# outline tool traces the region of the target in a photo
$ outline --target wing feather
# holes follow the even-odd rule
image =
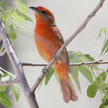
[[[55,35],[58,37],[55,37],[59,39],[56,39],[60,42],[61,46],[64,44],[64,40],[61,33],[60,33],[59,29],[55,26],[56,27],[53,27],[54,32],[58,35]],[[60,55],[60,59],[61,59],[69,65],[69,61],[68,54],[66,48],[62,51],[64,52]],[[70,67],[69,70],[70,72]]]

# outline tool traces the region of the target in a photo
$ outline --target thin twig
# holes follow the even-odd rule
[[[70,63],[70,66],[78,66],[87,65],[100,64],[108,64],[108,61],[104,61],[100,60],[98,61],[94,61],[88,62],[76,63]],[[46,64],[39,64],[27,63],[22,63],[22,66],[34,66],[32,67],[37,66],[43,66],[41,67],[46,66],[48,65]]]
[[[0,71],[4,73],[8,73],[8,75],[9,75],[13,78],[17,78],[15,77],[17,76],[12,73],[6,70],[1,67],[0,66]]]
[[[99,60],[97,61],[86,62],[78,63],[70,63],[70,66],[80,66],[87,65],[91,65],[98,64],[96,65],[103,64],[108,64],[108,61]],[[45,74],[46,73],[42,73],[40,77],[38,78],[36,82],[33,86],[31,90],[32,92],[33,93],[40,83],[40,82],[43,78]],[[37,66],[47,66],[47,64],[40,64],[26,63],[22,63],[22,66],[34,66],[32,67]]]
[[[18,83],[20,87],[21,87],[26,98],[30,108],[39,108],[37,103],[36,98],[34,93],[31,93],[31,91],[25,76],[24,73],[23,69],[17,56],[16,55],[16,54],[13,48],[8,35],[4,26],[1,20],[0,21],[0,35],[2,39],[5,49],[9,58],[16,73],[16,75],[18,79],[19,81],[20,79],[20,83]]]
[[[78,66],[87,65],[100,64],[108,64],[108,61],[99,61],[101,60],[97,61],[88,62],[78,63],[73,63],[69,65],[71,66]]]
[[[99,9],[104,5],[102,4],[106,1],[104,0],[100,0],[98,5],[96,7],[87,17],[84,21],[72,35],[71,37],[70,35],[70,37],[62,46],[54,56],[48,64],[49,65],[45,66],[42,73],[45,73],[43,75],[45,75],[48,70],[55,61],[59,56],[60,54],[72,40],[85,28],[88,23],[92,18],[94,15],[95,17],[95,15]],[[34,92],[37,87],[37,84],[36,86],[37,82],[40,83],[41,81],[42,80],[38,81],[38,79],[33,86],[33,88],[36,88],[31,92]],[[42,74],[39,78],[42,79],[43,78]]]
[[[21,82],[16,78],[16,79],[5,81],[0,81],[0,86],[5,85],[12,85],[13,84]]]

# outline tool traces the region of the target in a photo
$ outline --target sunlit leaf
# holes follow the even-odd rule
[[[0,0],[0,7],[4,8],[5,10],[9,8],[8,2],[5,0]]]
[[[19,16],[24,18],[26,21],[32,21],[32,19],[25,14],[18,10],[16,11]]]
[[[8,34],[12,43],[13,43],[17,36],[16,32],[12,24],[10,24],[8,28]]]
[[[97,38],[97,39],[102,37],[102,33],[106,34],[107,32],[106,28],[104,27],[100,29],[99,34]]]
[[[105,42],[101,52],[102,55],[103,53],[107,48],[108,50],[108,38]],[[106,53],[106,52],[105,51],[105,53]]]
[[[14,94],[16,101],[18,101],[20,94],[20,90],[18,86],[16,85],[12,85],[11,88],[11,94]]]
[[[74,63],[82,63],[82,62],[93,61],[94,59],[94,58],[87,54],[83,54],[81,52],[73,52],[73,51],[69,51],[69,60],[70,60],[70,63],[73,63],[74,62]],[[73,70],[76,70],[76,69],[73,68],[77,68],[77,71],[82,73],[85,77],[90,83],[93,83],[92,70],[88,66],[77,66],[77,67],[74,67],[74,66],[72,67]],[[77,82],[78,82],[78,78],[77,78]],[[73,55],[74,55],[74,56]],[[77,59],[76,58],[77,58]],[[76,61],[75,60],[76,60]],[[95,68],[95,67],[94,67]],[[78,86],[78,85],[77,86]]]
[[[82,57],[82,54],[78,54],[81,52],[68,51],[69,61],[70,63],[74,63],[75,62],[81,57]]]
[[[7,107],[11,107],[12,106],[12,102],[11,101],[8,97],[4,92],[0,92],[0,103],[5,106]]]
[[[92,73],[88,67],[86,66],[81,66],[79,67],[78,67],[80,72],[81,72],[83,76],[85,76],[86,79],[91,83],[93,83],[93,80]]]
[[[99,84],[101,81],[105,81],[107,73],[108,72],[104,72],[100,73],[97,77],[96,80]]]
[[[107,47],[104,53],[105,55],[108,51],[108,48]]]
[[[87,61],[94,61],[94,58],[88,54],[86,54],[82,55],[86,58],[84,59],[87,59]]]
[[[15,2],[15,3],[17,6],[19,11],[20,11],[25,14],[27,14],[27,9],[26,5],[25,5],[18,1]]]
[[[15,12],[14,15],[14,17],[13,17],[16,23],[20,23],[25,21],[25,18],[21,16],[17,15],[19,14]]]
[[[2,85],[4,86],[0,86],[0,92],[5,92],[5,91],[7,87],[6,85]]]
[[[10,80],[10,75],[8,73],[4,73],[2,74],[0,79],[2,80],[0,81],[6,81]]]
[[[75,84],[76,84],[79,91],[81,92],[81,90],[79,78],[78,76],[79,72],[77,71],[79,71],[77,67],[71,67],[71,74],[72,78],[75,82]]]

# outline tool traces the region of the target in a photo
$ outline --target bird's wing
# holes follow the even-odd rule
[[[60,42],[61,46],[64,44],[64,40],[61,33],[60,33],[59,29],[55,26],[56,27],[53,27],[54,32],[55,32],[57,37],[56,37],[59,42]],[[66,49],[66,47],[63,52],[60,56],[60,60],[61,59],[66,62],[67,62],[68,66],[69,64],[68,54]],[[69,70],[70,72],[70,69]]]
[[[62,35],[57,27],[55,27],[57,26],[53,27],[54,32],[55,32],[58,39],[61,43],[62,45],[64,43],[64,39],[63,39]]]

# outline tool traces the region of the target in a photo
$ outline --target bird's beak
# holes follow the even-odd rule
[[[35,7],[28,7],[37,13],[40,13],[40,11]]]

